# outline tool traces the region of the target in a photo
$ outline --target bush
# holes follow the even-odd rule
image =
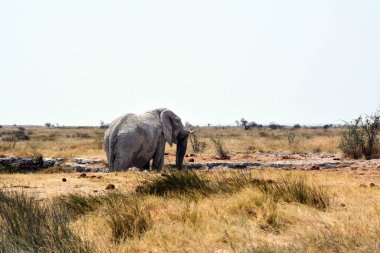
[[[65,209],[60,206],[52,206],[41,204],[32,197],[22,192],[8,192],[0,191],[0,252],[91,252],[90,248],[76,235],[69,229],[69,220]]]
[[[296,144],[296,138],[297,136],[295,131],[293,130],[291,130],[287,132],[287,136],[288,142],[289,147],[295,146],[293,145]]]
[[[225,160],[230,158],[229,153],[226,149],[223,142],[217,137],[210,137],[211,142],[214,144],[217,154],[219,158],[220,159]]]
[[[30,139],[28,135],[25,133],[25,129],[23,128],[21,128],[14,132],[10,132],[6,134],[6,135],[2,137],[2,140],[6,142],[10,142],[25,141]]]
[[[194,132],[190,134],[189,139],[190,143],[192,148],[195,153],[202,152],[206,147],[206,143],[204,141],[200,141],[198,135]]]
[[[371,159],[380,156],[380,148],[378,135],[380,128],[379,129],[380,121],[380,115],[376,114],[372,115],[358,118],[346,123],[342,132],[339,147],[343,152],[345,156],[357,159],[363,156],[367,159]]]
[[[273,130],[279,129],[283,129],[284,127],[284,126],[274,123],[272,123],[268,125],[268,129],[269,128]]]
[[[294,124],[293,127],[293,129],[297,129],[301,128],[301,125],[299,124]]]

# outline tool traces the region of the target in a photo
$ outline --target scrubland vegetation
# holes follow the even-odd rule
[[[228,159],[232,156],[237,154],[250,156],[256,153],[286,152],[293,153],[342,153],[346,156],[357,159],[363,157],[367,159],[380,157],[379,127],[380,117],[377,113],[369,116],[360,117],[340,127],[335,127],[328,125],[321,127],[302,127],[297,124],[292,127],[286,127],[274,123],[264,127],[253,122],[249,123],[242,119],[242,127],[190,127],[196,132],[190,136],[188,144],[188,151],[201,154],[207,158]],[[103,138],[106,126],[104,122],[100,127],[70,127],[27,127],[8,127],[0,129],[0,151],[2,156],[26,156],[61,157],[67,159],[71,159],[78,156],[105,158]],[[175,154],[175,147],[167,147],[168,153]]]
[[[380,196],[379,192],[380,172],[362,175],[352,171],[301,172],[265,169],[253,171],[167,171],[163,173],[147,173],[129,172],[104,174],[102,179],[78,178],[78,173],[46,175],[36,174],[1,175],[2,184],[10,186],[0,190],[0,251],[5,252],[378,252],[380,240]],[[116,182],[116,190],[104,191],[104,185],[111,181]],[[74,187],[63,192],[58,189],[71,183]],[[21,189],[9,187],[26,183],[30,186]],[[80,187],[85,184],[92,186],[86,191]],[[60,181],[62,177],[68,178],[66,183]]]
[[[2,164],[0,171],[0,252],[333,252],[380,252],[380,170],[374,167],[357,167],[311,171],[263,169],[251,170],[173,170],[168,167],[162,172],[134,172],[100,173],[81,176],[68,167],[51,167],[33,174],[9,173],[15,170]],[[239,127],[193,127],[195,133],[190,136],[188,153],[194,153],[197,160],[205,161],[218,159],[243,160],[255,160],[261,154],[331,154],[359,159],[376,159],[380,157],[379,134],[379,117],[359,118],[339,128],[328,126],[317,128],[307,128],[297,125],[285,128],[272,123],[272,128],[250,123]],[[105,129],[104,123],[100,128],[68,128],[48,126],[44,127],[13,127],[5,126],[0,129],[0,156],[61,157],[68,161],[76,157],[100,158],[105,160],[103,137]],[[176,147],[167,147],[166,163],[172,162]]]
[[[324,128],[312,129],[308,128],[292,129],[281,129],[273,130],[268,128],[244,130],[242,127],[204,127],[200,128],[195,128],[196,139],[190,139],[188,149],[189,152],[200,153],[206,157],[219,156],[216,151],[217,147],[211,139],[216,137],[216,141],[221,141],[225,150],[230,152],[229,156],[235,154],[249,155],[258,152],[282,152],[303,153],[307,152],[316,153],[322,152],[333,153],[339,152],[338,148],[340,139],[341,129],[337,128],[323,129]],[[31,127],[23,131],[29,140],[19,139],[14,137],[20,130],[17,128],[4,128],[0,129],[0,153],[4,156],[16,155],[21,156],[32,156],[39,154],[45,157],[60,157],[68,159],[79,156],[86,157],[96,157],[105,159],[105,154],[103,144],[104,129],[96,128],[61,128]],[[170,153],[175,154],[175,147],[170,148],[168,145],[167,150]]]

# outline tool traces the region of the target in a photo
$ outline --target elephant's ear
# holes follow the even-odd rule
[[[170,110],[164,110],[161,114],[161,121],[165,140],[168,142],[171,147],[173,145],[172,144],[177,142],[177,138],[179,133],[181,129],[182,123],[180,118]]]

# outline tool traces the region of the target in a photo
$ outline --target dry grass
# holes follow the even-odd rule
[[[197,129],[197,133],[198,141],[206,144],[201,153],[204,157],[218,156],[218,153],[210,138],[217,136],[224,144],[225,149],[230,151],[231,155],[241,154],[248,155],[253,155],[257,152],[283,152],[302,153],[309,152],[316,153],[320,152],[335,153],[339,152],[338,148],[340,133],[340,129],[309,129],[301,128],[293,131],[295,136],[292,145],[289,145],[288,137],[289,133],[288,129],[277,130],[265,129],[257,129],[245,130],[241,128],[233,127],[213,128],[215,127],[205,127]],[[0,129],[0,154],[4,156],[18,155],[19,156],[33,156],[37,154],[41,154],[45,157],[59,157],[70,159],[77,157],[89,157],[105,159],[105,154],[103,146],[103,141],[104,129],[94,128],[58,128],[32,127],[26,128],[26,133],[30,139],[29,141],[8,142],[3,140],[10,132],[17,131],[17,128],[7,128]],[[175,154],[175,146],[171,147],[167,146],[167,152],[173,155]],[[166,162],[173,162],[174,158],[166,157]],[[188,144],[188,151],[193,152],[190,141]]]
[[[81,251],[102,252],[380,252],[380,170],[368,166],[364,168],[311,171],[287,171],[268,169],[237,171],[220,170],[212,171],[166,171],[162,173],[125,172],[89,174],[84,178],[63,168],[51,169],[44,174],[0,174],[0,228],[0,252],[34,251],[43,252],[77,252]],[[196,158],[212,159],[217,155],[209,137],[218,136],[230,152],[231,160],[246,157],[254,159],[257,152],[338,153],[340,129],[296,129],[289,138],[289,129],[278,130],[256,129],[246,131],[237,127],[217,128],[204,127],[196,131],[200,141],[206,143],[206,147]],[[74,157],[91,157],[105,159],[102,140],[104,129],[92,128],[25,128],[30,141],[5,142],[1,138],[18,129],[0,128],[0,155],[59,157],[70,159]],[[174,162],[175,147],[168,148],[165,162]],[[106,186],[111,183],[116,186],[116,190],[106,190]],[[28,237],[33,232],[36,236]]]
[[[69,219],[70,238],[79,237],[75,241],[85,243],[95,252],[379,252],[380,239],[380,172],[375,169],[360,171],[342,170],[324,171],[286,171],[266,169],[241,172],[224,171],[204,172],[195,172],[202,183],[194,183],[192,174],[187,180],[180,176],[182,181],[191,180],[192,191],[181,191],[174,187],[170,188],[171,194],[135,193],[137,187],[161,178],[160,174],[152,173],[129,172],[101,174],[101,178],[78,178],[78,173],[62,174],[27,174],[0,175],[0,179],[6,192],[10,190],[32,194],[37,198],[39,205],[66,208]],[[321,192],[330,199],[324,208],[297,197],[301,194],[319,196]],[[224,181],[235,186],[233,190],[217,190],[209,191],[205,194],[193,194],[198,185],[204,186],[224,189],[220,183]],[[116,190],[110,191],[104,189],[109,182],[116,184]],[[269,193],[261,189],[263,185],[278,187]],[[284,192],[280,196],[276,189],[280,189]],[[61,182],[62,177],[67,178],[67,182]],[[371,182],[376,186],[370,187]],[[16,186],[29,186],[24,188]]]

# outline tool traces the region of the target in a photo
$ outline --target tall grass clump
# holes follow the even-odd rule
[[[358,118],[346,123],[342,131],[340,140],[339,147],[343,152],[345,156],[357,159],[363,156],[367,159],[378,158],[380,157],[380,145],[378,136],[380,129],[380,114],[374,114],[372,115]]]
[[[214,193],[233,193],[238,191],[246,187],[262,183],[260,179],[253,178],[251,173],[246,171],[221,171],[210,175],[211,179],[209,182],[210,187]]]
[[[75,218],[79,216],[84,215],[88,213],[97,210],[101,206],[102,206],[107,198],[107,194],[106,196],[86,195],[82,194],[70,193],[70,194],[57,197],[53,201],[54,205],[60,206],[66,209],[68,214],[70,218]]]
[[[202,175],[195,172],[191,170],[184,170],[180,171],[171,171],[163,173],[149,181],[147,181],[140,185],[136,190],[137,192],[142,193],[158,195],[162,196],[167,195],[194,193],[196,192],[204,194],[208,194],[211,190],[208,179],[207,179]]]
[[[207,173],[207,175],[201,172],[196,172],[192,170],[184,170],[180,171],[171,171],[160,174],[162,175],[157,176],[150,180],[143,182],[136,188],[136,192],[140,193],[157,195],[162,196],[175,196],[187,194],[199,194],[205,196],[210,194],[225,193],[233,193],[238,191],[245,187],[262,184],[267,182],[252,177],[251,173],[242,171],[236,171],[230,172],[220,171],[213,173]]]
[[[71,231],[69,227],[69,219],[66,210],[58,206],[51,206],[46,204],[42,204],[32,197],[23,192],[10,192],[0,191],[0,252],[90,252],[89,246],[83,242],[80,238]]]
[[[111,228],[113,238],[116,243],[121,242],[128,238],[139,237],[141,236],[153,226],[153,222],[152,220],[150,211],[143,201],[141,196],[116,194],[114,195],[109,195],[105,205],[105,209],[106,217],[107,222]]]
[[[304,176],[296,175],[290,175],[283,177],[280,182],[273,184],[264,184],[259,187],[263,192],[272,195],[275,201],[282,200],[286,202],[296,202],[314,207],[318,209],[324,210],[330,205],[330,201],[331,197],[329,191],[322,187],[311,184]]]

